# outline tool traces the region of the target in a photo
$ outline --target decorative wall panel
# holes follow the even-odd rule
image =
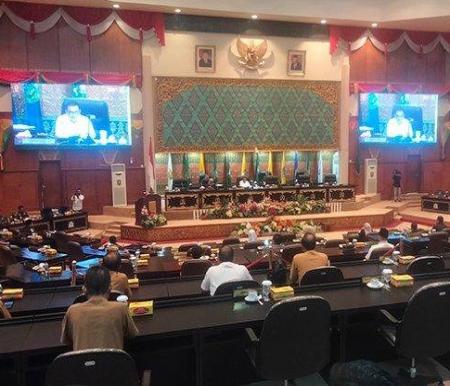
[[[309,81],[193,78],[161,77],[155,79],[156,99],[155,110],[157,132],[156,145],[156,152],[217,151],[250,150],[259,149],[283,150],[292,149],[301,150],[334,149],[338,148],[339,138],[339,105],[340,83],[329,81]]]

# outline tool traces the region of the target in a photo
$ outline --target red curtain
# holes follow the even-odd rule
[[[94,83],[110,85],[130,85],[140,88],[142,84],[142,78],[133,74],[114,74],[96,73],[92,74],[84,73],[60,72],[49,72],[4,70],[0,69],[0,84],[7,84],[25,82],[31,81],[51,83]]]

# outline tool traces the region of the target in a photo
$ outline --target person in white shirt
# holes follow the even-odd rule
[[[55,124],[55,137],[59,139],[63,139],[78,138],[79,141],[86,140],[89,136],[92,140],[96,138],[96,134],[91,121],[88,117],[81,114],[81,110],[79,106],[76,102],[71,102],[66,107],[66,112],[58,117]]]
[[[234,255],[233,250],[230,246],[223,246],[219,252],[219,256],[220,264],[209,268],[201,284],[202,291],[209,292],[212,297],[220,285],[224,283],[233,281],[254,280],[245,266],[233,263],[233,259]]]
[[[392,248],[393,251],[395,247],[387,241],[389,234],[388,230],[385,228],[380,228],[379,235],[380,241],[376,244],[371,246],[368,252],[365,257],[365,260],[370,260],[372,253],[380,249],[388,248]]]
[[[388,138],[392,138],[399,137],[403,139],[407,138],[412,139],[413,137],[413,130],[411,124],[409,120],[405,118],[405,114],[403,110],[397,109],[395,112],[394,117],[388,121],[386,135]]]
[[[243,176],[239,183],[239,187],[244,188],[250,188],[251,186],[251,184],[247,178],[247,177]]]
[[[77,189],[75,193],[71,198],[72,203],[72,207],[73,211],[81,211],[83,208],[83,201],[85,197],[81,194],[81,190],[79,189]]]

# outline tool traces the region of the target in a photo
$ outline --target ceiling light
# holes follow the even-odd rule
[[[327,20],[325,19],[323,19],[319,22],[322,24],[326,24],[327,22]]]
[[[374,28],[376,28],[378,25],[378,23],[373,23],[370,25]]]
[[[258,15],[255,14],[251,16],[251,19],[255,20],[258,19]]]
[[[117,9],[120,8],[120,4],[113,4],[113,8]]]
[[[181,9],[177,8],[173,11],[176,13],[181,13],[182,12]]]

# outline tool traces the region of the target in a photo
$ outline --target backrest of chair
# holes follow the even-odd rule
[[[121,350],[107,349],[93,349],[89,350],[74,351],[62,354],[57,357],[48,368],[46,376],[45,386],[67,386],[72,385],[95,386],[105,385],[112,386],[137,386],[139,382],[135,365],[133,360],[128,354]]]
[[[9,265],[17,263],[17,259],[13,252],[9,247],[5,246],[0,246],[0,266],[5,267]]]
[[[321,267],[307,271],[304,275],[301,280],[300,285],[307,285],[322,284],[338,282],[343,281],[344,279],[342,272],[339,268],[332,266],[327,267]]]
[[[419,274],[436,272],[440,272],[445,270],[445,263],[443,259],[439,257],[435,256],[423,256],[416,259],[409,264],[407,271],[410,274]]]
[[[111,290],[109,295],[108,297],[108,301],[117,301],[117,298],[122,295],[122,293],[118,291],[112,290]]]
[[[324,247],[327,248],[334,248],[339,247],[340,244],[345,244],[345,240],[341,239],[331,239],[326,241]]]
[[[416,291],[409,301],[403,316],[403,319],[397,333],[396,346],[399,352],[407,358],[422,358],[439,356],[450,351],[450,282],[439,282],[426,285]]]
[[[259,373],[264,379],[273,380],[293,379],[314,373],[322,369],[329,362],[330,340],[330,319],[331,313],[329,304],[323,298],[316,296],[302,296],[284,300],[272,306],[264,321],[256,353],[255,364]]]
[[[239,238],[235,238],[231,237],[223,240],[222,244],[223,246],[228,245],[235,245],[240,244],[240,240]]]
[[[366,237],[368,241],[379,241],[380,239],[378,232],[370,232],[366,234]]]
[[[119,270],[119,272],[123,273],[129,278],[134,278],[135,274],[132,263],[131,262],[129,259],[121,259],[121,264]]]
[[[69,241],[69,237],[66,233],[61,231],[58,231],[54,233],[52,237],[55,242],[56,246],[56,248],[59,252],[66,253],[67,253],[67,244]]]
[[[85,294],[81,294],[79,295],[78,295],[75,299],[72,304],[84,303],[85,302],[88,300],[86,295]]]
[[[257,247],[264,245],[264,241],[260,240],[262,241],[258,241],[248,242],[244,243],[243,248],[246,249],[257,249]]]
[[[429,235],[430,241],[428,249],[429,253],[440,253],[444,251],[444,242],[448,240],[448,236],[447,232],[441,231],[440,232],[436,232]]]
[[[359,236],[359,232],[348,232],[345,236],[346,239],[351,242],[351,241],[355,239],[358,240]]]
[[[304,252],[304,247],[300,244],[293,244],[284,247],[281,253],[281,258],[288,263],[291,263],[295,255]]]
[[[294,240],[296,236],[294,233],[275,233],[273,236],[273,243],[279,245],[288,243]]]
[[[221,284],[215,291],[215,295],[219,295],[230,294],[237,290],[244,289],[257,288],[261,285],[256,281],[252,280],[246,280],[244,281],[232,281]]]
[[[197,276],[204,275],[206,272],[211,266],[211,262],[207,260],[187,260],[182,264],[181,269],[180,275],[183,277],[190,276]]]
[[[82,249],[80,244],[77,242],[73,241],[69,241],[68,243],[67,241],[67,254],[69,255],[70,259],[73,259],[77,261],[84,259],[85,256]]]
[[[370,256],[370,260],[376,260],[380,259],[380,257],[389,255],[391,252],[392,251],[393,253],[394,248],[390,247],[384,247],[382,248],[378,248],[372,251],[371,255]]]
[[[195,243],[192,243],[188,244],[181,244],[178,249],[178,252],[188,252],[192,247],[198,245]]]

